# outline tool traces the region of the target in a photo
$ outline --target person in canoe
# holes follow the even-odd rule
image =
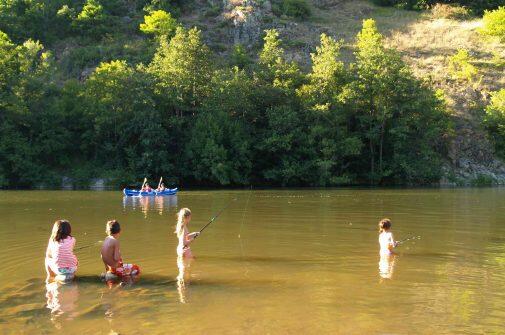
[[[189,233],[188,226],[191,220],[191,212],[189,208],[182,208],[178,214],[177,223],[175,231],[179,241],[177,248],[177,253],[178,257],[189,258],[193,258],[193,256],[190,247],[190,243],[201,233],[197,232]]]
[[[163,182],[162,182],[156,190],[156,192],[163,192],[166,188]]]
[[[104,241],[101,250],[101,258],[104,263],[106,272],[105,277],[106,281],[121,279],[124,277],[134,276],[140,274],[140,267],[134,264],[125,264],[122,260],[120,249],[119,237],[121,233],[121,228],[119,222],[115,220],[111,220],[106,223],[106,232],[107,236]]]
[[[149,184],[147,183],[146,182],[144,186],[141,190],[141,192],[151,192],[153,191]]]
[[[46,251],[45,266],[47,275],[46,280],[46,284],[53,277],[58,281],[65,281],[73,279],[77,270],[78,261],[73,251],[76,242],[75,238],[71,235],[71,224],[66,220],[57,220],[53,226],[52,233],[49,239]]]

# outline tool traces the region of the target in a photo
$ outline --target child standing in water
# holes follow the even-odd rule
[[[105,278],[107,280],[122,278],[122,277],[140,274],[140,268],[134,264],[124,264],[121,257],[119,239],[121,228],[119,222],[115,220],[111,220],[106,223],[106,232],[107,236],[104,241],[101,250],[101,257],[104,263],[106,271]]]
[[[71,236],[71,228],[70,223],[66,220],[57,220],[53,226],[51,237],[50,237],[46,251],[45,266],[47,274],[46,282],[48,282],[51,277],[55,277],[56,280],[63,281],[69,280],[73,278],[77,269],[78,262],[76,257],[73,252],[74,247],[76,242],[75,238]]]
[[[183,208],[179,211],[178,216],[177,223],[175,232],[179,240],[177,248],[177,253],[179,257],[189,258],[193,258],[189,244],[201,233],[197,232],[189,233],[188,229],[188,225],[191,220],[191,210],[187,208]]]
[[[379,223],[379,236],[380,252],[379,271],[379,275],[384,279],[392,279],[394,269],[395,261],[395,254],[393,250],[398,244],[394,239],[391,230],[391,220],[384,217]]]
[[[380,255],[390,255],[394,254],[393,249],[397,246],[397,242],[394,240],[393,235],[391,231],[391,220],[384,217],[379,223],[379,233]]]

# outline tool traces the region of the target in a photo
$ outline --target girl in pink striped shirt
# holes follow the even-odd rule
[[[55,277],[56,280],[69,280],[74,278],[78,263],[77,259],[73,252],[74,247],[76,242],[75,238],[71,236],[71,227],[69,222],[65,220],[58,220],[54,223],[51,236],[49,240],[46,252],[45,265],[47,274],[46,283],[51,277]]]

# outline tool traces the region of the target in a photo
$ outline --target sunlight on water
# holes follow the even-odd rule
[[[365,190],[191,191],[168,197],[126,198],[119,192],[86,192],[46,191],[0,192],[0,258],[2,262],[0,281],[0,334],[47,334],[65,331],[78,334],[156,334],[179,333],[210,334],[457,334],[502,333],[505,314],[505,189],[374,189]],[[78,280],[70,284],[45,284],[44,255],[53,222],[61,217],[71,221],[79,261]],[[100,241],[104,239],[105,222],[112,217],[120,221],[123,231],[120,240],[124,260],[141,265],[142,274],[137,282],[108,286],[98,278],[103,267],[99,254]],[[193,262],[178,262],[176,257],[175,214],[180,207],[190,207],[194,216],[189,230],[198,230],[231,201],[230,207],[191,245],[196,258]],[[391,218],[396,239],[421,236],[403,243],[395,257],[381,259],[378,254],[377,221],[386,216]]]

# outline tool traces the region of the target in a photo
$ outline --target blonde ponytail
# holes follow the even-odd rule
[[[184,218],[189,217],[191,214],[191,212],[189,208],[183,208],[178,212],[177,219],[177,223],[175,231],[175,235],[176,233],[178,237],[183,233]]]

